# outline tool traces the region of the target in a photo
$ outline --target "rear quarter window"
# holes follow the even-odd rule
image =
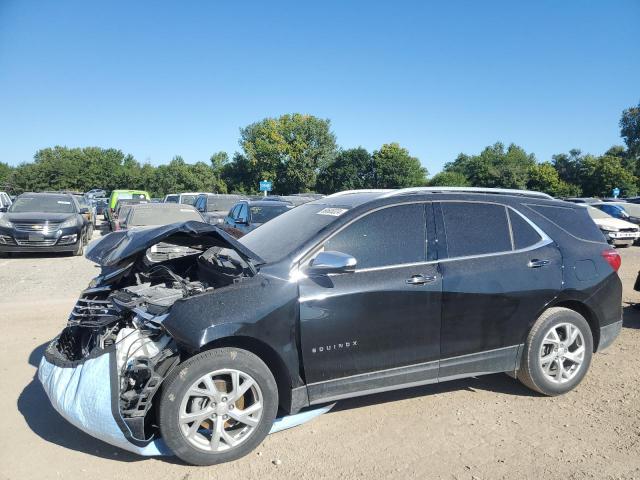
[[[526,206],[538,213],[557,226],[571,235],[575,237],[583,240],[599,242],[604,242],[605,240],[602,233],[590,217],[585,207],[571,207],[527,204]]]
[[[509,210],[509,217],[513,236],[514,246],[515,250],[523,249],[534,245],[542,239],[540,235],[522,216],[512,210]]]

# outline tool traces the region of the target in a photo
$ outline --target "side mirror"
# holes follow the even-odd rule
[[[83,207],[81,208],[80,209],[80,214],[85,214],[89,213],[89,209],[87,207]]]
[[[357,264],[357,260],[350,255],[341,252],[333,251],[324,251],[319,253],[315,258],[311,260],[305,269],[305,273],[309,275],[321,275],[345,273],[353,273]]]
[[[6,206],[1,206],[0,209],[0,213],[4,213],[8,211],[8,207]]]

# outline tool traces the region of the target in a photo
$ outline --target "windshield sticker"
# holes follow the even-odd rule
[[[336,216],[336,217],[341,215],[347,211],[347,209],[341,208],[325,208],[320,211],[316,214],[323,215]]]
[[[193,211],[189,209],[180,209],[181,212],[188,212],[186,213]]]
[[[68,205],[72,203],[69,201],[57,201],[58,204],[61,204]]]

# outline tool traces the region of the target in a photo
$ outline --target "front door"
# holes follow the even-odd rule
[[[341,252],[353,256],[357,260],[356,272],[304,278],[299,281],[301,342],[305,375],[311,404],[324,401],[405,386],[428,383],[437,379],[441,320],[440,312],[441,279],[436,262],[430,261],[436,250],[427,240],[435,232],[432,219],[433,211],[430,203],[410,203],[381,208],[350,223],[324,243],[320,250]]]

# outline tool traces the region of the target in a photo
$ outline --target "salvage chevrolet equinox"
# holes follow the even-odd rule
[[[609,346],[621,330],[621,283],[617,273],[621,261],[583,208],[534,192],[484,189],[416,188],[412,189],[343,192],[294,208],[237,240],[215,226],[194,221],[112,233],[93,246],[86,256],[102,266],[101,272],[81,294],[62,333],[50,343],[41,362],[38,375],[54,407],[74,425],[107,442],[144,455],[171,452],[190,464],[207,465],[233,460],[253,450],[272,429],[278,411],[287,416],[308,407],[359,395],[505,371],[539,394],[560,395],[576,387],[588,372],[593,353]],[[182,257],[159,260],[151,253],[159,243],[187,247]]]

